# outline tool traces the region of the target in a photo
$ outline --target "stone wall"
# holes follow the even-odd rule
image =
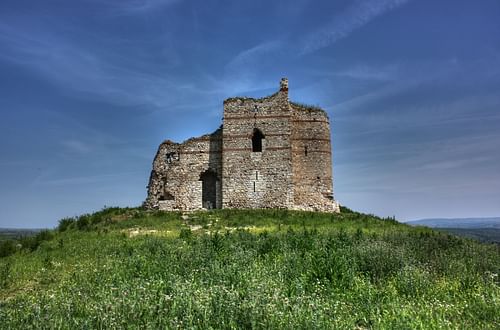
[[[148,196],[144,205],[148,208],[170,210],[194,210],[204,208],[220,208],[222,199],[221,188],[221,161],[222,133],[220,129],[213,133],[200,137],[190,139],[180,144],[167,140],[161,144],[155,157],[148,187]],[[215,193],[213,197],[208,200],[202,196],[205,189],[205,195]]]
[[[292,113],[292,160],[294,195],[294,208],[306,210],[338,211],[338,206],[333,197],[332,159],[331,154],[330,131],[330,127],[328,115],[322,109],[291,103]]]
[[[290,137],[291,133],[290,112],[287,89],[282,89],[277,93],[264,99],[240,98],[227,99],[224,103],[223,148],[222,159],[223,166],[222,177],[223,197],[222,204],[223,208],[289,208],[293,201],[291,152]],[[252,151],[252,137],[256,131],[263,134],[262,151]]]
[[[148,208],[170,210],[190,210],[216,208],[282,208],[338,212],[338,205],[333,198],[330,128],[327,113],[320,109],[289,102],[288,95],[288,81],[282,78],[279,91],[271,96],[259,99],[240,97],[224,100],[223,126],[212,134],[190,139],[180,144],[168,140],[161,144],[155,158],[148,188],[148,197],[144,204]]]

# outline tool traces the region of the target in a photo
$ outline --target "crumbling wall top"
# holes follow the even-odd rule
[[[168,140],[163,141],[160,145],[160,147],[170,145],[175,146],[179,146],[188,144],[194,142],[206,140],[222,134],[222,124],[218,129],[211,133],[202,135],[202,136],[188,138],[188,139],[181,142],[176,142],[168,139]]]
[[[279,91],[271,95],[261,98],[241,97],[234,97],[228,98],[224,100],[224,104],[228,103],[239,102],[244,102],[248,101],[255,102],[264,102],[268,100],[273,98],[279,94]]]
[[[316,114],[321,115],[328,119],[328,113],[324,110],[318,106],[310,105],[294,102],[290,102],[290,106],[296,111],[304,111],[312,114],[312,113]]]

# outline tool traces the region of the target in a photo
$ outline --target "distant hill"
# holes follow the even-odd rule
[[[36,234],[42,230],[43,229],[29,229],[7,228],[0,228],[0,241],[10,239],[17,239],[22,237],[31,236],[35,235]]]
[[[414,226],[424,226],[433,228],[456,235],[476,239],[483,242],[491,242],[499,244],[500,242],[500,217],[493,217],[491,218],[437,218],[423,219],[407,222],[405,223]]]
[[[500,229],[500,217],[493,217],[489,218],[434,218],[415,220],[407,222],[405,223],[413,226],[425,226],[433,228],[461,228],[465,229],[488,228],[495,228]]]
[[[459,236],[461,236],[478,240],[482,242],[490,242],[500,244],[500,229],[496,228],[437,228],[437,230],[450,233]]]

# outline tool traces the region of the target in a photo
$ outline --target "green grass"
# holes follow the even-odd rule
[[[58,230],[36,236],[9,256],[0,259],[0,323],[5,329],[74,328],[268,328],[278,329],[305,328],[445,329],[454,328],[495,329],[500,328],[499,248],[424,228],[413,228],[389,219],[382,219],[344,209],[342,214],[331,214],[277,210],[220,210],[192,213],[187,220],[180,213],[148,212],[138,209],[109,208],[94,214],[61,221]]]

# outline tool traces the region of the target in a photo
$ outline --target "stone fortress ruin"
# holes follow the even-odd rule
[[[148,187],[148,194],[144,206],[151,209],[188,211],[192,210],[222,208],[279,208],[331,212],[339,212],[339,206],[333,194],[332,162],[329,119],[327,113],[322,109],[290,102],[288,96],[288,79],[282,78],[278,92],[270,96],[259,99],[240,97],[229,98],[224,101],[223,125],[213,133],[189,139],[182,143],[177,143],[167,140],[161,144],[154,159]]]

